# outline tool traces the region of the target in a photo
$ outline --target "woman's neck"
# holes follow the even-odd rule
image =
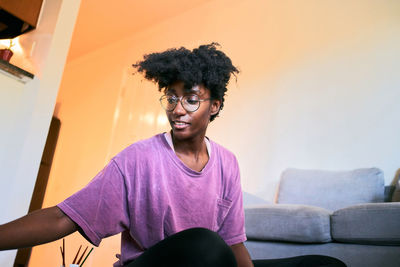
[[[203,170],[207,163],[209,159],[209,155],[207,150],[207,146],[205,140],[205,136],[200,136],[194,139],[186,140],[176,140],[173,136],[173,134],[171,130],[172,141],[176,155],[185,165],[191,169],[199,172]]]
[[[178,140],[174,137],[172,130],[171,132],[172,142],[174,147],[175,153],[180,154],[182,154],[188,156],[193,156],[197,158],[204,153],[204,154],[208,154],[207,151],[207,147],[205,141],[205,134],[200,135],[190,139]]]

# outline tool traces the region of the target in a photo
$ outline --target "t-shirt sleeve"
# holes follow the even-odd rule
[[[229,183],[229,187],[228,194],[225,198],[229,201],[231,201],[231,205],[227,214],[221,226],[218,231],[218,233],[224,240],[229,246],[236,244],[241,243],[247,240],[245,232],[245,226],[242,191],[240,181],[240,174],[238,164],[235,157],[234,163],[232,167],[233,173],[232,171],[231,183]]]
[[[99,173],[95,177],[88,185],[59,204],[57,206],[70,218],[78,225],[83,232],[83,235],[93,244],[97,246],[100,244],[102,238],[117,234],[128,228],[129,223],[129,219],[126,184],[123,175],[115,162],[112,159],[109,164]]]

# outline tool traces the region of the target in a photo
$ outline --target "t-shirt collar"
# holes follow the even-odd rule
[[[165,138],[172,150],[175,152],[173,144],[172,137],[170,132],[165,132],[164,135]],[[203,138],[205,139],[206,147],[207,147],[207,151],[209,158],[211,155],[211,146],[209,141],[207,137]]]

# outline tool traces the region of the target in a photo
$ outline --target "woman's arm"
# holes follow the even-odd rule
[[[231,248],[234,254],[238,265],[236,266],[241,267],[253,267],[253,263],[252,262],[249,254],[246,248],[243,243],[239,243],[239,244],[232,245]]]
[[[74,232],[78,229],[76,224],[56,206],[54,207],[38,210],[18,219],[0,226],[0,250],[6,250],[33,246],[53,241],[61,238]]]

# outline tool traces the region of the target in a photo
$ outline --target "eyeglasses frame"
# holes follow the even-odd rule
[[[175,97],[178,99],[175,102],[174,106],[173,108],[169,110],[163,107],[162,102],[163,98],[169,97],[167,96],[169,95],[165,95],[161,96],[159,100],[162,107],[165,111],[169,112],[173,111],[176,107],[178,103],[178,100],[181,104],[181,105],[185,110],[186,111],[191,113],[197,111],[199,108],[201,103],[199,102],[209,101],[207,100],[212,100],[212,98],[202,99],[198,99],[199,103],[196,109],[192,111],[187,110],[184,105],[182,101],[184,97],[186,97],[194,95],[198,97],[197,95],[193,94],[189,95],[184,95],[179,97]]]

